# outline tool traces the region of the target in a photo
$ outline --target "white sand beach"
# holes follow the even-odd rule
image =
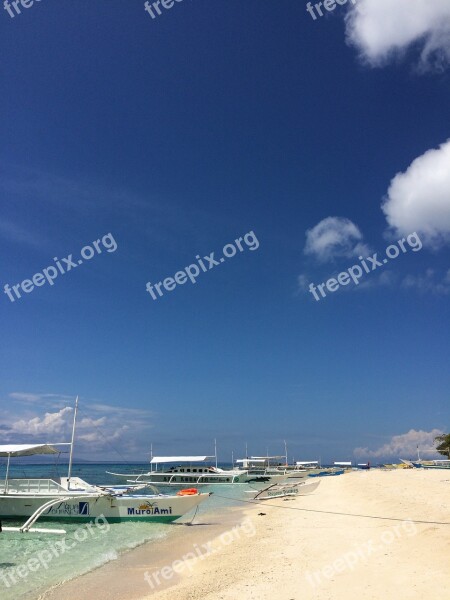
[[[450,586],[450,472],[413,470],[354,472],[337,477],[323,478],[318,489],[313,495],[286,500],[278,499],[256,505],[247,504],[244,511],[228,511],[224,519],[217,513],[214,524],[184,528],[182,536],[176,535],[156,547],[149,544],[128,552],[112,563],[62,586],[45,596],[46,600],[74,600],[80,597],[96,600],[130,599],[155,600],[300,600],[385,600],[445,600]]]

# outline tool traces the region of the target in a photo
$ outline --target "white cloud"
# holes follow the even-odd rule
[[[41,400],[42,396],[39,394],[26,393],[18,392],[14,392],[9,394],[9,397],[15,400],[18,400],[24,402],[36,402],[40,400]]]
[[[393,59],[404,56],[409,49],[418,48],[420,52],[420,66],[422,70],[432,67],[442,69],[450,64],[450,4],[448,0],[357,0],[356,5],[347,13],[346,22],[347,42],[357,47],[363,60],[372,66],[381,66]]]
[[[411,429],[410,431],[404,434],[393,436],[389,442],[374,450],[359,447],[354,450],[354,456],[361,458],[394,458],[397,460],[400,458],[408,459],[417,457],[417,446],[419,446],[421,457],[431,457],[437,455],[434,438],[443,432],[437,428],[429,432]]]
[[[147,447],[149,431],[153,427],[151,411],[139,408],[115,406],[99,403],[83,401],[80,405],[75,444],[75,456],[91,459],[98,457],[110,459],[141,458],[143,448]],[[1,431],[3,443],[66,442],[70,440],[73,417],[73,407],[60,404],[63,394],[44,394],[29,392],[13,392],[8,396],[16,401],[10,412],[7,408],[2,415]],[[54,409],[46,409],[46,404],[50,404]],[[54,398],[59,400],[55,408]]]
[[[37,393],[17,392],[13,392],[8,394],[11,399],[16,400],[22,402],[38,402],[57,401],[61,401],[74,400],[73,396],[62,395],[58,394],[43,394]]]
[[[326,262],[335,258],[344,257],[348,258],[361,255],[366,256],[370,251],[367,245],[363,243],[363,236],[359,228],[350,219],[339,217],[327,217],[306,232],[306,242],[304,250],[305,254],[311,255],[321,262]]]
[[[302,274],[298,276],[298,287],[300,291],[308,291],[309,287],[309,281],[307,276],[303,274]]]
[[[77,440],[80,441],[88,442],[91,451],[104,449],[105,441],[105,436],[97,430],[86,433],[81,434],[77,436]],[[119,440],[124,434],[129,432],[129,425],[124,425],[112,431],[108,432],[107,439],[109,443]]]
[[[388,223],[397,235],[406,235],[413,232],[419,233],[425,242],[437,247],[446,243],[450,242],[450,139],[437,149],[432,149],[413,161],[404,173],[398,173],[391,182],[386,199],[381,208],[386,216]]]
[[[86,417],[82,419],[77,423],[77,428],[86,428],[99,427],[105,424],[106,420],[107,420],[106,417],[102,417],[98,419],[95,420],[89,417]]]
[[[450,268],[443,278],[438,278],[434,270],[432,269],[427,269],[423,275],[409,275],[404,278],[402,282],[402,287],[409,289],[414,288],[422,292],[430,292],[442,295],[446,295],[450,294]]]
[[[72,413],[73,409],[70,407],[66,407],[55,413],[46,413],[43,418],[35,417],[27,420],[25,419],[21,419],[12,423],[10,427],[13,432],[17,434],[40,435],[44,434],[46,436],[56,434],[60,434],[64,432],[67,426],[67,416]]]

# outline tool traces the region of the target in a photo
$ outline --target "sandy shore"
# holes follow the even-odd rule
[[[383,599],[410,600],[447,599],[450,582],[450,472],[416,470],[355,472],[322,480],[314,495],[287,500],[280,499],[257,505],[245,504],[245,510],[228,511],[225,523],[217,514],[216,521],[183,528],[182,535],[170,536],[163,544],[143,546],[122,556],[119,560],[59,588],[45,598],[49,600],[75,600],[81,597],[94,600],[236,600],[379,600]]]

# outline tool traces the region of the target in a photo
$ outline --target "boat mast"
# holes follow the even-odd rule
[[[217,453],[217,440],[215,439],[214,438],[215,455],[215,464],[216,470],[218,466]]]
[[[152,462],[153,456],[153,443],[151,443],[150,454],[150,463],[151,467],[150,472],[153,472],[153,466]]]
[[[68,486],[69,484],[72,470],[73,454],[74,441],[76,428],[76,423],[78,408],[78,397],[77,395],[75,403],[74,416],[73,422],[72,435],[70,447],[70,453],[69,460],[68,475],[67,480],[68,478]]]
[[[9,492],[8,491],[9,474],[10,464],[11,453],[8,453],[7,466],[6,472],[5,487],[5,493]]]
[[[288,466],[288,459],[287,444],[286,440],[284,440],[285,452],[285,465]]]

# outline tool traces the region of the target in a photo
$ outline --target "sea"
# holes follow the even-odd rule
[[[106,523],[99,521],[88,530],[85,524],[78,524],[38,521],[34,526],[67,530],[65,535],[31,533],[25,534],[6,532],[0,533],[0,600],[36,600],[47,590],[58,584],[79,576],[117,559],[119,555],[147,542],[157,543],[169,535],[178,535],[182,529],[171,524],[165,524],[138,522]],[[247,495],[245,491],[249,489],[246,485],[216,485],[210,487],[201,485],[201,491],[214,492],[211,497],[194,511],[183,516],[177,523],[188,522],[211,513],[216,513],[237,506],[241,506]],[[125,479],[110,475],[106,471],[125,473],[146,473],[148,466],[141,464],[89,464],[73,464],[72,475],[79,477],[92,484],[107,485],[123,485]],[[10,478],[51,478],[67,475],[67,465],[21,464],[11,466]],[[177,488],[158,487],[162,493],[176,493]],[[23,526],[23,520],[19,522],[8,521],[4,526]],[[4,480],[4,463],[0,467],[0,478]]]

